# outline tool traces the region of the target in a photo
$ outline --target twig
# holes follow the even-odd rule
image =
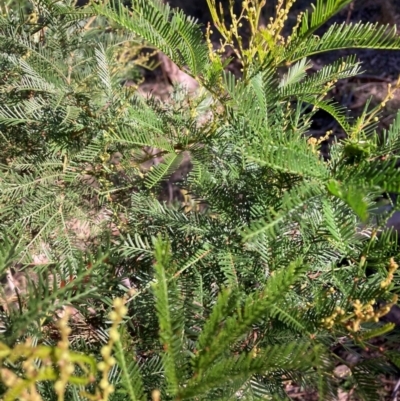
[[[349,6],[349,7],[346,20],[346,21],[347,26],[350,22],[351,16],[354,9],[354,0]]]
[[[397,401],[397,396],[400,389],[400,378],[396,383],[396,384],[391,395],[391,401]]]

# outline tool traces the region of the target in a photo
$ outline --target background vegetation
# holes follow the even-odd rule
[[[221,13],[216,2],[209,1],[212,18],[222,40],[220,48],[213,46],[211,28],[204,34],[194,19],[158,1],[136,0],[126,7],[116,1],[79,8],[68,2],[39,0],[17,9],[13,3],[3,5],[0,26],[0,128],[1,140],[0,201],[2,295],[0,371],[4,399],[93,399],[172,400],[289,399],[288,383],[293,383],[322,400],[336,399],[342,391],[357,399],[374,400],[381,398],[381,378],[399,374],[398,336],[395,317],[398,287],[398,236],[385,225],[398,207],[394,195],[399,192],[398,158],[400,123],[399,113],[388,130],[376,135],[380,115],[399,85],[388,86],[385,98],[375,108],[368,104],[358,118],[350,118],[343,107],[328,96],[339,80],[358,76],[361,66],[354,56],[346,56],[313,72],[308,58],[318,53],[347,48],[400,49],[400,38],[389,26],[357,23],[333,26],[318,37],[316,30],[348,4],[348,0],[318,1],[311,11],[300,14],[289,37],[284,30],[293,2],[278,2],[275,18],[262,27],[262,1],[245,1],[238,13],[231,2]],[[143,67],[153,68],[151,55],[160,50],[180,69],[197,82],[198,89],[191,93],[178,85],[165,101],[138,92]],[[331,133],[328,129],[320,139],[308,136],[315,114],[323,109],[344,131],[347,139],[332,144],[327,161],[321,156],[320,145]],[[171,175],[180,191],[180,200],[164,192]],[[228,68],[231,63],[241,68],[236,76]],[[240,38],[245,27],[248,33],[246,42]],[[231,24],[225,25],[224,16],[230,16]]]

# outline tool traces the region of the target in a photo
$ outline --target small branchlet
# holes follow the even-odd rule
[[[279,0],[276,9],[276,14],[275,19],[271,17],[266,27],[260,28],[260,22],[263,7],[266,5],[266,0],[243,0],[240,14],[238,16],[234,11],[234,1],[230,0],[229,5],[229,12],[232,23],[228,26],[225,21],[223,8],[221,2],[217,8],[216,0],[207,0],[208,5],[211,13],[214,25],[221,35],[220,48],[215,51],[212,46],[211,37],[212,31],[210,25],[207,29],[206,34],[206,39],[209,49],[210,60],[215,58],[216,54],[223,54],[228,46],[231,48],[242,65],[241,70],[245,79],[247,77],[249,70],[255,59],[262,63],[272,51],[276,56],[285,44],[285,40],[281,33],[283,29],[294,0],[285,1]],[[245,23],[248,27],[249,33],[249,42],[247,46],[244,46],[242,38],[242,29]]]
[[[58,323],[61,338],[56,347],[41,345],[33,345],[32,339],[28,338],[25,342],[17,345],[13,349],[0,342],[0,379],[7,388],[4,398],[9,400],[38,401],[42,400],[37,388],[38,383],[45,381],[50,381],[54,382],[54,387],[58,401],[63,401],[66,387],[69,385],[85,386],[95,381],[96,365],[94,359],[90,356],[71,351],[69,348],[69,341],[68,337],[71,331],[68,325],[68,320],[71,312],[66,308],[63,316]],[[18,375],[11,371],[8,367],[10,363],[14,365],[20,363],[22,373]],[[74,375],[76,364],[83,371],[83,375],[79,376]]]
[[[101,354],[103,358],[103,361],[99,362],[97,366],[98,370],[103,374],[99,386],[101,390],[101,397],[97,399],[103,401],[107,401],[109,397],[114,391],[114,386],[109,382],[108,377],[111,369],[116,364],[116,360],[111,354],[114,344],[119,340],[120,336],[118,331],[118,327],[127,312],[127,309],[125,305],[125,300],[120,298],[116,298],[113,303],[114,310],[110,313],[109,317],[112,322],[112,325],[109,332],[109,338],[108,342],[101,350]]]
[[[357,299],[352,302],[353,311],[346,312],[342,307],[338,306],[331,315],[322,319],[321,322],[325,328],[332,329],[337,324],[344,326],[349,332],[353,334],[360,331],[363,323],[370,322],[377,322],[390,311],[392,306],[397,303],[397,295],[393,295],[391,302],[383,304],[376,308],[376,300],[372,299],[364,303]],[[389,287],[394,278],[394,272],[398,269],[398,265],[392,257],[389,262],[387,277],[381,283],[381,288],[386,289]]]

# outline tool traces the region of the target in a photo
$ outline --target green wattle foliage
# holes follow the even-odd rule
[[[308,73],[310,54],[351,47],[400,50],[400,40],[393,30],[365,23],[332,28],[319,38],[312,33],[350,1],[338,0],[317,1],[312,11],[301,16],[289,39],[279,35],[292,2],[287,2],[269,28],[252,30],[248,48],[244,48],[236,30],[244,22],[256,28],[262,1],[244,1],[244,19],[225,27],[215,2],[209,1],[215,26],[243,65],[240,78],[223,68],[228,63],[216,49],[212,49],[197,22],[158,0],[134,0],[129,7],[112,1],[76,9],[67,1],[31,0],[33,13],[0,10],[0,271],[2,275],[0,368],[1,392],[11,387],[13,373],[21,378],[18,394],[10,390],[6,399],[15,400],[32,384],[43,400],[58,400],[66,355],[55,350],[60,337],[55,326],[66,306],[73,308],[69,344],[76,374],[66,389],[64,400],[88,399],[99,390],[95,399],[166,400],[285,400],[287,381],[319,394],[320,400],[335,400],[340,388],[352,389],[361,400],[378,400],[380,374],[393,374],[399,366],[400,356],[393,344],[398,341],[397,326],[379,321],[397,301],[399,252],[396,235],[384,228],[398,205],[393,204],[377,217],[376,209],[383,197],[400,191],[400,177],[396,168],[400,143],[400,112],[388,130],[379,136],[373,131],[380,108],[366,111],[357,122],[346,117],[346,109],[326,99],[337,80],[359,75],[360,66],[354,57],[344,58],[313,73]],[[144,48],[160,50],[200,84],[196,93],[177,86],[166,102],[139,94],[136,83],[125,85],[127,75],[139,77],[129,66],[142,64]],[[307,136],[314,114],[319,108],[330,113],[347,133],[348,140],[331,145],[329,161],[321,159],[318,141]],[[39,359],[49,356],[52,368],[35,378],[19,358],[30,358],[18,344],[28,339],[36,353],[34,368],[40,369]],[[117,336],[108,316],[115,298],[123,297],[127,311]],[[163,200],[164,188],[173,189],[172,180],[182,199]],[[349,365],[344,380],[333,373],[336,365]],[[343,355],[351,352],[358,362],[350,364]],[[115,360],[111,359],[107,344],[112,344]],[[286,74],[282,78],[280,67],[287,65]],[[374,351],[365,358],[365,348]]]

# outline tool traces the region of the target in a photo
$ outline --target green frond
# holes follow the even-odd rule
[[[315,5],[312,4],[313,11],[311,12],[311,16],[307,9],[302,16],[301,21],[299,27],[297,31],[292,33],[292,37],[300,38],[304,38],[308,37],[315,31],[347,5],[353,0],[317,0]]]
[[[163,157],[163,161],[159,164],[153,167],[147,175],[146,173],[145,185],[150,189],[159,184],[163,180],[167,179],[177,169],[181,163],[183,159],[182,153],[174,153],[172,154],[167,154]]]
[[[136,233],[133,238],[128,234],[126,239],[124,243],[121,247],[121,252],[123,256],[131,258],[135,257],[148,258],[153,257],[153,250],[151,245],[147,239],[142,238]]]
[[[258,355],[256,351],[247,353],[243,353],[238,357],[227,358],[215,363],[209,368],[205,374],[198,377],[183,390],[180,395],[183,399],[197,396],[211,390],[216,387],[228,387],[238,380],[242,386],[256,374],[265,374],[272,371],[283,369],[287,371],[299,369],[306,371],[317,363],[321,363],[321,351],[317,348],[312,348],[309,343],[300,343],[296,341],[292,343],[267,347]],[[224,380],[220,379],[224,376]]]
[[[46,319],[53,315],[62,305],[78,303],[89,298],[94,296],[98,290],[95,285],[89,285],[91,274],[100,274],[104,266],[103,260],[105,256],[101,254],[92,264],[92,268],[90,273],[88,273],[86,264],[82,257],[79,261],[76,257],[73,262],[69,261],[64,267],[58,266],[54,267],[51,275],[46,271],[40,271],[38,268],[31,272],[26,271],[27,281],[27,293],[20,296],[20,300],[16,309],[11,309],[10,316],[11,324],[7,331],[3,334],[3,341],[6,340],[11,343],[25,333],[27,327],[34,328],[37,333],[40,333],[40,323],[42,319]]]
[[[301,62],[305,63],[306,59],[302,60],[289,69],[289,75],[292,71],[292,69],[296,66],[295,70],[299,75],[294,77],[294,82],[289,81],[289,76],[284,78],[280,83],[281,93],[283,97],[288,97],[292,96],[296,98],[302,99],[302,94],[311,95],[320,95],[321,87],[331,82],[352,77],[358,75],[360,72],[360,63],[356,61],[356,56],[350,56],[348,57],[339,59],[333,63],[325,66],[315,73],[306,76],[305,72],[307,65],[304,64],[302,73],[298,72],[301,66],[296,65]]]
[[[137,362],[135,356],[131,355],[126,355],[126,350],[121,340],[118,340],[115,344],[116,350],[115,357],[117,361],[118,367],[120,370],[120,378],[117,383],[122,386],[124,395],[131,401],[143,401],[146,399],[144,389],[141,372]],[[121,334],[125,334],[125,331],[120,330]]]
[[[182,69],[187,66],[189,73],[195,77],[202,73],[208,62],[208,48],[202,40],[202,33],[195,21],[191,18],[184,15],[181,11],[171,10],[169,6],[164,4],[158,0],[144,1],[146,0],[133,0],[132,5],[133,12],[129,12],[128,9],[115,3],[107,6],[93,6],[94,10],[98,13],[117,23],[129,31],[133,32],[140,36],[164,53],[175,63]]]
[[[222,357],[227,351],[227,349],[248,332],[252,325],[258,322],[271,305],[278,301],[287,286],[292,285],[303,274],[305,267],[301,261],[294,261],[287,268],[275,272],[276,274],[269,279],[263,289],[255,292],[244,300],[242,305],[238,304],[237,294],[227,292],[221,296],[215,307],[208,324],[203,328],[203,332],[198,341],[198,347],[199,351],[194,360],[194,364],[197,368],[198,378],[201,381],[203,373],[214,363],[216,359]],[[226,307],[233,315],[225,320],[225,324],[222,326],[216,321],[227,311]],[[218,334],[216,332],[213,337],[207,331],[219,326]]]
[[[12,264],[17,259],[20,252],[21,251],[19,242],[16,233],[21,232],[21,227],[18,227],[14,233],[7,231],[1,233],[0,240],[0,274],[3,274]]]
[[[158,120],[153,112],[146,113],[142,111],[143,112],[136,114],[130,113],[133,120],[138,119],[138,124],[131,123],[128,131],[128,129],[124,127],[116,132],[112,132],[110,135],[115,141],[124,144],[143,147],[152,145],[156,148],[166,152],[173,152],[174,148],[168,139],[162,135],[163,131],[162,132],[163,127]],[[144,120],[146,116],[149,119]]]
[[[310,326],[315,322],[310,321],[310,316],[304,316],[304,314],[290,308],[290,305],[283,305],[282,307],[277,305],[273,305],[270,309],[269,314],[274,318],[278,320],[294,330],[299,333],[306,338],[313,334],[310,330]]]
[[[303,101],[313,105],[318,109],[320,109],[326,112],[332,116],[338,123],[346,134],[351,132],[351,126],[349,122],[349,118],[346,115],[346,108],[339,104],[331,100],[322,100],[308,94],[304,94],[300,97]]]
[[[231,252],[222,252],[218,255],[219,263],[220,267],[225,276],[225,284],[227,287],[234,288],[239,286],[239,282],[237,274],[237,269],[236,265],[237,261],[237,257]]]
[[[11,126],[21,124],[26,124],[35,123],[37,119],[32,119],[27,116],[24,109],[20,105],[12,108],[6,105],[2,105],[0,109],[0,122],[7,125]]]
[[[199,337],[197,342],[199,350],[202,350],[199,356],[195,358],[193,363],[195,368],[198,372],[203,372],[216,360],[219,355],[218,349],[214,349],[214,355],[205,351],[215,347],[215,335],[220,326],[221,321],[226,317],[234,313],[238,302],[238,293],[225,288],[218,295],[218,297],[209,317],[208,318]],[[224,353],[224,350],[220,349],[220,353]]]
[[[194,252],[193,253],[189,258],[177,264],[177,271],[174,276],[177,276],[181,274],[190,268],[194,267],[194,266],[205,258],[212,252],[212,247],[207,243],[203,243],[201,248]]]
[[[181,382],[185,375],[185,366],[184,357],[182,354],[183,327],[181,302],[178,296],[177,287],[175,281],[168,280],[168,276],[173,274],[173,267],[171,259],[169,243],[159,238],[154,242],[156,262],[154,266],[157,281],[153,286],[153,291],[155,296],[157,313],[160,329],[159,336],[164,349],[163,356],[163,364],[168,386],[168,392],[172,395],[178,394]]]
[[[379,362],[375,361],[372,365],[368,360],[362,362],[352,369],[351,378],[355,385],[355,392],[358,396],[362,397],[363,400],[370,401],[376,400],[379,396],[379,392],[381,387],[373,378],[376,371],[379,366]]]
[[[95,50],[98,72],[98,76],[105,90],[109,100],[112,100],[112,93],[115,86],[111,75],[109,63],[104,47],[101,44],[100,47]]]
[[[379,156],[384,157],[388,155],[395,156],[400,148],[400,112],[397,112],[395,118],[391,124],[388,130],[384,130],[380,139],[378,142],[377,151]]]
[[[301,37],[295,39],[286,47],[282,57],[282,60],[292,63],[305,57],[324,52],[349,48],[368,48],[394,50],[400,48],[400,39],[394,27],[384,26],[378,24],[366,23],[360,23],[353,24],[333,24],[321,37],[313,35],[305,38]]]
[[[283,89],[289,86],[291,86],[303,80],[306,76],[306,70],[312,66],[309,60],[305,58],[296,63],[290,67],[288,71],[281,80],[278,86]]]
[[[268,89],[275,84],[274,80],[269,77],[265,78],[265,74],[261,72],[252,76],[248,83],[235,78],[231,73],[228,72],[223,74],[224,84],[229,98],[225,102],[227,106],[231,107],[238,116],[243,115],[246,120],[245,123],[250,125],[254,130],[258,130],[264,127],[268,124],[268,115],[269,113],[268,106],[275,105],[277,98]]]
[[[257,144],[248,150],[247,157],[250,162],[256,162],[259,166],[268,167],[280,172],[304,177],[311,173],[314,179],[319,180],[323,180],[327,178],[328,174],[326,167],[316,155],[312,153],[310,147],[308,147],[303,139],[303,144],[299,141],[298,143],[285,145],[265,143],[261,145]]]
[[[292,190],[283,194],[281,204],[278,210],[269,210],[267,216],[261,219],[252,222],[250,226],[244,228],[242,233],[244,241],[249,241],[260,235],[265,234],[273,236],[277,235],[279,226],[289,218],[289,216],[293,218],[296,214],[301,213],[301,208],[306,208],[308,204],[312,205],[313,201],[321,197],[325,191],[319,184],[304,184]]]
[[[348,251],[347,247],[351,244],[354,233],[354,229],[351,224],[342,224],[346,221],[349,214],[345,209],[341,209],[337,204],[334,205],[330,202],[323,200],[323,210],[325,226],[328,232],[329,240],[332,244],[333,248],[336,249],[343,254],[346,254]]]

